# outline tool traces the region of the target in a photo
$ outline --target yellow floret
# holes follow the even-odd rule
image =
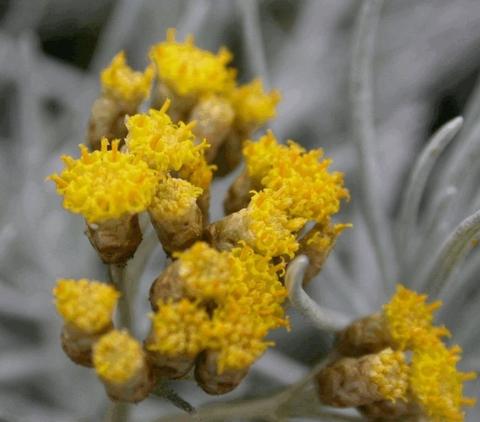
[[[208,189],[212,181],[213,177],[213,172],[218,168],[214,165],[209,165],[206,160],[204,155],[203,154],[199,154],[197,159],[193,161],[187,163],[181,168],[179,172],[179,176],[188,181],[194,185],[206,190]]]
[[[247,169],[250,177],[259,181],[263,187],[272,189],[281,196],[283,209],[287,211],[290,217],[300,217],[318,222],[324,222],[339,211],[341,200],[349,197],[348,190],[343,187],[343,174],[338,172],[328,172],[331,160],[323,158],[323,152],[320,148],[308,152],[293,141],[289,141],[287,145],[279,145],[272,132],[268,133],[255,143],[247,141],[243,151],[247,164]]]
[[[410,381],[410,387],[413,394],[425,413],[432,422],[455,422],[464,420],[464,413],[461,406],[471,406],[475,405],[475,399],[463,397],[463,383],[476,377],[474,372],[464,373],[457,371],[456,365],[460,358],[461,349],[457,346],[449,349],[438,339],[432,338],[428,348],[415,350],[412,357]]]
[[[369,376],[372,382],[377,385],[379,391],[385,399],[393,401],[397,399],[406,400],[408,384],[409,368],[405,360],[405,356],[403,352],[393,350],[389,348],[382,351],[375,356],[375,361],[371,369]]]
[[[125,54],[121,50],[113,59],[109,66],[101,72],[101,82],[103,91],[108,94],[118,98],[124,101],[137,103],[142,101],[149,96],[152,81],[154,74],[153,66],[148,66],[143,73],[134,71],[126,64]]]
[[[143,350],[141,345],[137,340],[133,338],[125,331],[112,330],[107,334],[101,337],[99,341],[94,345],[93,352],[93,363],[96,371],[100,378],[107,382],[115,384],[123,384],[135,378],[145,365],[145,359]]]
[[[187,213],[196,202],[196,200],[202,193],[202,189],[192,185],[188,181],[168,176],[158,185],[155,195],[149,208],[157,215],[162,218],[167,219],[174,217],[181,216]]]
[[[441,305],[440,300],[430,304],[426,304],[427,296],[417,293],[406,288],[398,284],[396,293],[392,298],[389,303],[383,306],[383,311],[390,337],[397,348],[403,350],[422,346],[432,335],[439,337],[449,335],[449,331],[444,327],[433,327],[433,314]]]
[[[235,76],[235,70],[227,67],[232,58],[231,53],[223,47],[216,55],[208,51],[202,50],[194,45],[193,37],[187,37],[186,41],[182,43],[175,40],[175,29],[168,29],[167,34],[167,40],[152,47],[150,57],[155,65],[160,79],[178,94],[182,96],[190,95],[197,96],[206,94],[223,92],[232,86]]]
[[[193,357],[205,348],[206,343],[208,339],[210,319],[208,313],[196,302],[192,302],[186,299],[182,299],[178,303],[158,301],[158,311],[151,315],[154,337],[156,341],[148,343],[146,347],[150,351],[156,351],[171,357],[179,355]]]
[[[167,113],[170,102],[167,100],[160,110],[150,109],[148,114],[138,114],[127,118],[126,125],[128,129],[128,134],[126,140],[128,151],[146,162],[150,168],[157,170],[163,173],[170,171],[179,171],[184,165],[188,165],[192,166],[203,158],[204,149],[209,146],[205,141],[195,146],[195,135],[192,133],[193,121],[186,125],[182,121],[178,125],[173,123]]]
[[[191,294],[200,299],[205,299],[214,298],[221,301],[225,296],[227,292],[228,283],[233,279],[238,277],[239,268],[235,264],[228,252],[220,252],[203,242],[196,242],[192,247],[185,251],[175,253],[174,257],[179,259],[180,263],[179,272],[180,277],[186,282],[186,288]]]
[[[282,198],[277,198],[272,191],[267,189],[254,194],[250,202],[247,210],[249,217],[249,229],[252,234],[253,240],[250,245],[260,253],[270,257],[285,255],[292,257],[299,247],[299,245],[294,234],[300,230],[307,221],[303,218],[289,218],[287,212],[283,209]]]
[[[72,325],[83,332],[91,334],[98,333],[111,324],[112,320],[112,314],[118,300],[119,294],[112,286],[100,282],[84,279],[77,280],[69,279],[59,279],[53,291],[56,307],[58,312],[67,323]]]
[[[235,119],[241,126],[257,127],[261,126],[276,115],[276,106],[280,100],[280,93],[274,89],[269,93],[264,92],[261,80],[257,79],[247,84],[235,88],[231,93],[229,97],[235,112]]]
[[[88,152],[86,146],[80,144],[81,157],[76,160],[70,156],[62,156],[66,168],[59,174],[53,174],[49,178],[57,184],[57,193],[64,197],[63,207],[70,211],[81,214],[91,223],[99,223],[107,220],[120,218],[125,215],[134,214],[144,211],[150,203],[153,197],[158,179],[157,173],[132,154],[118,152],[119,140],[114,140],[111,144],[111,150],[108,149],[109,143],[104,137],[101,142],[101,151]]]

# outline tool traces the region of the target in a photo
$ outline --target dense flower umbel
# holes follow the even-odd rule
[[[426,415],[434,422],[464,421],[464,413],[461,406],[471,406],[475,405],[475,399],[463,397],[463,382],[474,379],[477,375],[473,372],[463,373],[458,371],[455,366],[460,359],[461,348],[457,345],[449,349],[440,341],[436,338],[432,338],[429,344],[424,344],[423,348],[415,350],[412,358],[410,382],[412,392]]]
[[[113,311],[117,303],[119,293],[112,286],[96,281],[84,279],[77,280],[69,279],[59,279],[53,291],[57,310],[66,323],[70,324],[83,332],[92,334],[100,332],[106,327],[111,324]]]
[[[130,153],[122,153],[118,151],[118,140],[112,141],[110,151],[108,147],[110,142],[103,138],[100,151],[89,152],[84,145],[80,145],[81,157],[76,160],[70,156],[61,156],[66,167],[60,175],[54,174],[48,177],[56,183],[58,194],[64,197],[63,207],[70,211],[82,214],[89,223],[98,223],[103,221],[121,218],[122,216],[134,214],[144,211],[150,203],[153,197],[158,179],[156,172],[152,170],[142,161]]]
[[[463,397],[463,382],[476,378],[474,373],[462,373],[457,371],[456,365],[460,358],[461,349],[458,345],[449,349],[442,341],[442,337],[449,335],[449,331],[444,327],[438,327],[433,324],[433,312],[441,306],[440,302],[426,304],[427,296],[417,293],[399,285],[390,302],[384,305],[382,313],[378,313],[354,322],[338,335],[337,353],[357,356],[387,347],[399,351],[407,351],[410,355],[408,382],[409,394],[409,405],[396,406],[395,412],[401,415],[420,413],[425,415],[434,422],[446,422],[463,421],[464,415],[462,406],[475,404],[473,399]],[[379,407],[376,412],[382,412]],[[386,406],[386,412],[390,412]]]
[[[103,92],[125,102],[139,103],[149,96],[151,86],[154,74],[153,66],[148,66],[143,73],[134,71],[126,64],[125,54],[121,50],[113,59],[109,66],[101,72],[101,83]]]
[[[222,92],[232,86],[236,71],[226,66],[233,59],[231,54],[227,49],[223,48],[216,54],[200,49],[194,45],[193,37],[189,36],[183,44],[175,40],[175,29],[168,29],[167,34],[167,40],[152,47],[150,57],[156,66],[160,80],[180,96],[191,95],[197,96],[206,94]]]
[[[158,312],[152,316],[154,336],[159,341],[147,344],[147,349],[162,352],[170,356],[189,353],[196,354],[202,350],[215,352],[217,357],[217,370],[220,375],[226,370],[247,369],[264,351],[272,343],[264,340],[270,330],[287,324],[281,304],[286,299],[286,291],[278,278],[278,272],[282,270],[284,265],[273,266],[268,259],[255,253],[252,249],[245,245],[230,251],[218,252],[202,242],[198,242],[188,250],[177,254],[179,268],[178,272],[187,296],[176,303],[163,300],[157,302]],[[213,299],[213,311],[206,312]]]
[[[179,171],[185,164],[190,168],[201,168],[203,172],[208,172],[209,168],[206,164],[202,167],[204,160],[204,150],[209,146],[205,141],[195,146],[195,137],[191,130],[195,123],[185,124],[181,121],[178,125],[173,123],[167,112],[170,102],[166,101],[160,110],[149,109],[148,114],[139,114],[129,117],[126,122],[128,133],[126,140],[128,151],[145,161],[150,167],[163,173],[171,171]],[[208,177],[203,175],[202,179]]]

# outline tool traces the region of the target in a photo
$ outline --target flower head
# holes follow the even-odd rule
[[[158,302],[158,311],[151,315],[153,336],[154,340],[147,343],[147,350],[159,352],[168,356],[185,356],[194,357],[206,347],[206,343],[208,339],[210,319],[207,311],[196,302],[193,302],[187,299],[183,299],[178,302]]]
[[[121,50],[113,59],[109,66],[101,72],[101,82],[103,91],[121,100],[135,103],[140,102],[149,96],[152,81],[154,74],[154,70],[151,65],[147,67],[143,73],[134,71],[126,64],[125,54]]]
[[[387,348],[376,355],[374,361],[371,366],[369,375],[372,382],[376,384],[382,396],[387,400],[401,399],[406,400],[406,396],[408,385],[409,366],[406,362],[404,353]]]
[[[414,396],[427,416],[434,422],[451,422],[464,420],[464,413],[461,406],[473,406],[475,402],[474,398],[467,398],[463,396],[463,382],[473,379],[477,376],[473,372],[465,373],[460,372],[456,369],[456,365],[460,358],[461,349],[458,345],[449,349],[437,338],[431,337],[428,347],[415,350],[412,357],[410,381],[410,387]]]
[[[125,331],[112,330],[101,338],[95,345],[93,351],[93,361],[95,369],[100,378],[108,383],[119,384],[123,384],[128,382],[134,378],[143,368],[145,359],[141,344],[133,338]]]
[[[149,209],[153,209],[156,215],[168,220],[169,218],[183,215],[196,203],[196,199],[201,195],[202,189],[193,185],[185,180],[174,178],[167,176],[158,186],[154,197]]]
[[[64,197],[63,207],[70,211],[81,214],[91,223],[95,223],[113,219],[117,219],[125,215],[134,214],[144,211],[152,200],[158,180],[156,172],[148,168],[146,164],[130,153],[122,153],[118,151],[119,140],[112,141],[110,150],[108,149],[109,143],[104,137],[100,151],[88,152],[86,146],[80,144],[81,157],[75,160],[72,156],[63,156],[62,159],[66,167],[60,175],[54,174],[48,177],[57,184],[57,193]]]
[[[318,222],[325,222],[340,209],[340,201],[349,197],[348,191],[343,187],[343,174],[338,172],[328,172],[332,160],[322,158],[324,152],[320,149],[307,151],[293,141],[289,141],[288,145],[278,145],[273,133],[269,132],[256,143],[247,140],[243,152],[247,162],[247,169],[251,177],[260,181],[263,186],[277,192],[282,199],[281,205],[291,217],[299,217]]]
[[[167,40],[152,47],[150,57],[156,67],[160,79],[178,94],[182,96],[191,95],[198,96],[210,93],[220,93],[232,86],[236,71],[226,66],[232,59],[231,53],[225,48],[221,48],[217,54],[197,48],[191,35],[182,43],[175,40],[175,29],[168,29],[167,34]]]
[[[128,134],[126,140],[129,152],[145,161],[151,168],[161,172],[178,171],[185,165],[193,166],[203,159],[203,150],[209,146],[205,141],[195,146],[195,137],[191,130],[195,123],[183,124],[185,123],[174,124],[166,112],[170,103],[167,99],[160,110],[150,109],[148,114],[138,114],[127,118],[126,125],[128,129]]]
[[[396,347],[400,349],[417,348],[426,342],[428,343],[432,335],[438,337],[449,335],[449,331],[444,327],[433,327],[433,314],[441,305],[440,301],[434,302],[430,304],[426,303],[427,296],[419,294],[398,284],[396,293],[392,298],[389,303],[383,306],[383,313],[391,339]]]
[[[203,242],[198,242],[188,250],[175,255],[179,263],[179,274],[185,282],[189,298],[181,299],[178,303],[158,301],[158,312],[152,316],[154,338],[159,339],[150,345],[148,350],[159,351],[169,356],[185,354],[192,356],[203,350],[218,352],[217,371],[221,373],[226,370],[246,369],[273,343],[263,339],[271,329],[288,326],[282,305],[287,295],[286,290],[278,278],[278,273],[284,269],[284,263],[273,266],[268,258],[257,254],[248,246],[244,244],[229,251],[217,251]],[[209,315],[205,307],[207,302],[212,305]]]
[[[241,126],[258,127],[262,125],[275,116],[276,112],[276,106],[280,100],[280,93],[276,90],[266,93],[263,89],[261,79],[257,79],[249,83],[235,88],[229,95],[230,100],[235,112],[235,119]]]
[[[77,280],[69,279],[59,279],[53,291],[57,310],[65,322],[72,325],[83,332],[91,334],[98,333],[111,324],[113,311],[117,303],[119,293],[111,286],[100,282],[84,279]]]
[[[268,189],[262,191],[254,194],[247,209],[249,220],[249,230],[252,235],[252,240],[247,242],[256,250],[260,253],[271,257],[285,255],[292,257],[299,247],[299,243],[296,239],[295,234],[303,227],[307,220],[303,218],[290,218],[285,210],[284,210],[281,197]]]
[[[185,281],[187,291],[199,299],[209,299],[214,298],[219,301],[224,299],[227,292],[228,284],[238,277],[238,268],[229,253],[217,251],[204,242],[196,242],[192,247],[183,252],[179,252],[174,255],[180,261],[179,274]]]

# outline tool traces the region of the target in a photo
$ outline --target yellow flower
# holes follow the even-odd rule
[[[111,150],[108,150],[109,142],[104,137],[100,151],[88,152],[86,146],[80,144],[81,156],[77,161],[72,156],[61,156],[66,168],[59,174],[54,174],[48,177],[57,184],[57,193],[64,197],[63,207],[72,212],[82,214],[89,223],[99,223],[107,220],[120,218],[125,215],[134,214],[144,211],[150,203],[153,197],[158,179],[156,172],[148,168],[146,164],[131,154],[118,152],[118,139],[111,142]]]
[[[167,176],[158,186],[155,195],[149,208],[154,210],[155,214],[162,218],[167,219],[174,217],[183,215],[196,203],[196,199],[201,195],[202,189],[192,185],[192,184],[184,180]]]
[[[235,118],[241,126],[258,127],[265,123],[276,115],[276,106],[280,100],[280,94],[277,90],[273,90],[269,93],[264,92],[261,80],[257,79],[249,83],[237,87],[230,93],[229,98],[234,109],[235,113]]]
[[[320,149],[307,151],[293,141],[289,141],[287,146],[278,144],[273,134],[269,132],[256,143],[247,140],[243,153],[247,162],[247,169],[251,177],[260,181],[263,186],[277,192],[282,199],[281,206],[292,217],[299,217],[318,222],[325,222],[340,210],[340,201],[349,197],[348,190],[343,187],[343,174],[338,172],[328,172],[332,160],[322,158],[324,152]]]
[[[200,299],[212,299],[221,300],[226,296],[228,284],[234,278],[239,277],[238,273],[238,269],[228,252],[220,252],[210,247],[207,243],[201,242],[197,242],[191,247],[187,251],[174,253],[174,257],[179,259],[180,264],[179,271],[180,276],[186,283],[187,292]]]
[[[383,312],[389,334],[394,345],[401,350],[421,347],[425,342],[429,342],[432,335],[438,337],[449,335],[449,331],[444,327],[433,327],[433,314],[441,305],[440,301],[429,304],[425,303],[428,296],[416,293],[398,284],[396,293],[392,298],[389,303],[383,306]]]
[[[210,93],[220,93],[232,86],[236,74],[235,70],[227,67],[232,57],[231,53],[222,47],[216,55],[196,47],[192,36],[187,37],[186,41],[182,43],[175,41],[175,29],[168,29],[167,34],[167,40],[152,47],[150,57],[156,67],[160,79],[178,94],[182,96],[190,95],[198,96]]]
[[[149,96],[152,81],[154,74],[154,70],[151,65],[147,67],[143,73],[134,71],[126,64],[125,54],[121,50],[113,59],[109,66],[101,72],[101,84],[104,92],[124,101],[137,103],[142,101]]]
[[[111,323],[113,311],[117,303],[119,293],[111,286],[100,282],[84,279],[77,280],[69,279],[59,279],[53,291],[56,307],[58,312],[67,323],[86,333],[92,334],[100,332]]]
[[[465,373],[457,371],[456,365],[460,358],[461,349],[458,345],[449,349],[437,338],[432,337],[428,347],[415,350],[412,357],[410,381],[410,387],[414,396],[431,422],[455,422],[464,420],[464,413],[461,406],[473,406],[475,402],[474,398],[467,398],[463,396],[463,382],[474,379],[477,375],[473,372]]]
[[[158,343],[153,344],[154,350],[173,356],[180,354],[194,355],[200,351],[206,349],[217,352],[219,356],[217,369],[220,374],[225,370],[246,369],[273,343],[263,339],[271,329],[288,326],[282,305],[287,295],[286,289],[278,278],[278,273],[284,270],[284,262],[275,266],[271,264],[268,258],[257,254],[249,247],[244,244],[229,251],[219,252],[202,242],[198,242],[188,250],[175,255],[180,264],[179,271],[181,278],[186,282],[186,289],[195,299],[191,301],[184,299],[177,303],[159,303],[159,311],[152,317],[155,336],[159,339]],[[202,306],[210,299],[215,302],[211,317]]]
[[[283,207],[283,199],[270,190],[266,189],[262,191],[255,193],[251,200],[247,209],[249,217],[249,230],[252,235],[252,240],[247,242],[258,252],[270,257],[285,255],[292,257],[299,247],[299,245],[294,234],[300,230],[308,220],[301,218],[290,218]]]
[[[194,357],[205,348],[209,333],[209,316],[205,309],[200,306],[197,302],[192,302],[187,299],[183,299],[178,302],[158,302],[158,311],[151,315],[152,323],[152,329],[155,341],[149,342],[146,347],[150,351],[160,352],[165,355],[173,357],[178,356],[185,356]]]
[[[406,400],[408,383],[409,368],[405,360],[405,356],[403,352],[397,351],[387,348],[376,355],[373,363],[371,367],[369,376],[371,381],[376,384],[382,396],[387,400],[392,400],[399,399]]]
[[[191,122],[187,125],[182,122],[174,124],[166,112],[171,102],[167,100],[160,110],[149,109],[148,114],[137,114],[127,118],[126,124],[128,131],[126,142],[129,152],[143,160],[152,168],[163,173],[170,171],[178,171],[185,165],[193,166],[202,161],[204,149],[209,146],[205,141],[195,146],[195,137],[191,130],[195,123]]]
[[[213,172],[218,168],[214,165],[209,165],[206,160],[202,152],[194,161],[192,161],[184,164],[184,165],[179,172],[179,176],[186,180],[187,180],[195,186],[201,187],[204,191],[208,189],[212,181],[213,177]]]
[[[123,384],[133,379],[143,369],[145,360],[141,344],[133,338],[125,331],[112,330],[107,334],[101,337],[99,341],[94,345],[93,352],[93,363],[96,371],[100,378],[109,383],[118,384]]]

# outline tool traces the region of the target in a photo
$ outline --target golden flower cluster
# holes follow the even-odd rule
[[[461,350],[459,346],[447,347],[440,339],[451,334],[446,328],[434,326],[433,313],[441,306],[440,302],[426,303],[427,297],[399,285],[396,292],[389,303],[385,304],[381,312],[354,322],[337,335],[337,351],[342,357],[319,373],[317,381],[320,396],[324,401],[339,406],[357,406],[367,415],[371,414],[378,416],[386,408],[385,417],[396,417],[398,421],[409,416],[417,416],[422,415],[435,422],[448,422],[463,421],[464,417],[463,406],[474,405],[475,399],[463,397],[463,382],[476,378],[474,373],[465,373],[458,371],[456,366],[460,358]],[[363,386],[360,382],[347,393],[348,398],[342,397],[341,388],[333,394],[331,385],[343,377],[344,385],[351,385],[363,377],[369,377]],[[370,363],[367,370],[366,361],[371,362],[383,362],[380,366]],[[391,406],[384,406],[384,401],[391,401]],[[395,385],[399,380],[403,380],[401,387]],[[385,360],[385,351],[388,351],[389,360]]]
[[[134,338],[127,327],[117,324],[114,311],[118,301],[121,315],[128,301],[127,289],[120,283],[114,286],[91,280],[59,280],[54,290],[56,309],[63,319],[62,348],[75,363],[94,367],[110,398],[119,401],[137,402],[147,397],[161,378],[181,378],[194,368],[194,376],[201,387],[210,394],[226,393],[236,387],[246,375],[251,365],[273,344],[267,337],[273,329],[289,327],[284,308],[287,292],[282,278],[289,261],[301,252],[312,258],[312,275],[318,272],[341,231],[349,225],[332,224],[332,216],[339,212],[341,201],[348,198],[341,173],[329,171],[330,160],[324,158],[321,150],[307,151],[292,141],[282,146],[270,131],[257,142],[246,141],[253,132],[275,115],[275,108],[280,98],[277,91],[265,92],[259,79],[245,85],[237,85],[235,71],[228,66],[232,56],[225,48],[215,54],[196,47],[191,36],[184,42],[177,42],[174,31],[169,30],[166,41],[152,47],[150,54],[151,63],[144,72],[133,71],[126,63],[125,54],[119,53],[101,75],[102,92],[93,105],[87,133],[87,145],[80,145],[81,157],[62,156],[65,169],[48,177],[55,183],[65,209],[83,216],[86,221],[86,234],[102,261],[110,266],[110,274],[120,271],[135,254],[148,224],[140,215],[148,215],[162,247],[172,261],[153,282],[150,290],[151,328],[143,343]],[[219,172],[229,171],[242,158],[242,148],[247,170],[237,199],[231,193],[229,200],[239,206],[223,219],[209,224],[210,186],[217,166],[210,164],[217,158]],[[372,367],[372,377],[380,377],[384,370],[399,371],[393,364],[399,360],[386,354]],[[141,102],[149,97],[151,83],[155,83],[151,102],[144,113],[137,112]],[[396,387],[385,385],[383,391],[389,395]],[[301,233],[309,222],[316,224],[311,230]],[[239,183],[235,182],[230,191],[234,192]]]

